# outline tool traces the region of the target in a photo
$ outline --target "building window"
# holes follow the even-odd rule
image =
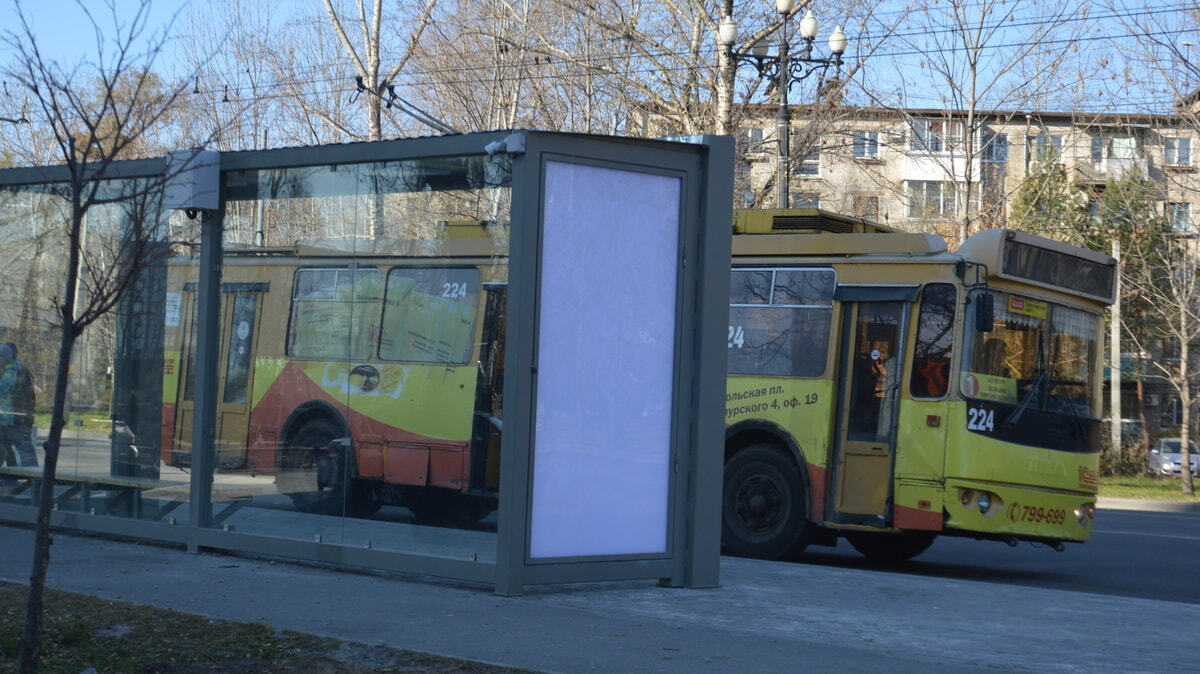
[[[876,196],[854,196],[852,203],[852,214],[856,217],[877,222],[879,218],[879,198]]]
[[[1037,161],[1061,163],[1063,143],[1063,134],[1044,134],[1040,135],[1027,137],[1027,157]]]
[[[797,137],[793,146],[803,155],[798,170],[798,175],[811,177],[820,175],[820,141],[815,135],[803,134]]]
[[[879,157],[878,132],[874,131],[857,130],[853,132],[853,156],[857,159],[876,159]]]
[[[1164,160],[1166,165],[1179,166],[1191,166],[1190,149],[1190,138],[1164,138]]]
[[[956,189],[954,183],[950,182],[930,181],[907,181],[909,200],[908,217],[913,218],[923,218],[952,216],[955,212]]]
[[[1091,149],[1090,154],[1093,167],[1098,170],[1103,169],[1105,156],[1104,137],[1097,135],[1091,138]]]
[[[1182,406],[1178,397],[1172,397],[1164,408],[1161,415],[1160,426],[1167,427],[1176,427],[1182,425]]]
[[[815,209],[820,207],[820,201],[818,193],[799,193],[794,196],[793,205],[796,208],[810,208]]]
[[[981,140],[981,161],[997,163],[1006,163],[1008,160],[1008,139],[1007,134],[993,132],[986,129],[982,131]]]
[[[933,119],[918,119],[912,121],[909,148],[914,151],[935,152],[945,152],[950,150],[955,143],[958,127],[957,123]]]
[[[763,145],[764,133],[762,128],[754,127],[742,129],[738,138],[742,153],[754,153],[763,151]]]
[[[1133,136],[1127,135],[1116,135],[1111,138],[1109,144],[1109,157],[1118,160],[1132,160],[1136,158],[1137,154],[1137,149],[1136,140]]]
[[[1172,226],[1176,231],[1183,232],[1190,232],[1192,229],[1192,223],[1190,211],[1190,203],[1180,202],[1169,202],[1167,205],[1167,215]]]

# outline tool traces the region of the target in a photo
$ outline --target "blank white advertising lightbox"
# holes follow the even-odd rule
[[[536,420],[534,437],[530,554],[532,558],[659,554],[667,552],[680,215],[681,181],[677,177],[560,162],[546,163],[537,365]]]

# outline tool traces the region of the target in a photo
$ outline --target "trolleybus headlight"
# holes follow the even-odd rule
[[[977,504],[980,512],[985,513],[990,509],[991,503],[991,497],[989,493],[985,492],[981,492],[978,498]]]
[[[1081,526],[1088,526],[1095,515],[1095,508],[1094,504],[1085,504],[1077,508],[1076,508],[1074,512],[1077,519]]]
[[[965,506],[969,506],[973,499],[973,494],[971,490],[962,490],[960,497],[961,504]]]

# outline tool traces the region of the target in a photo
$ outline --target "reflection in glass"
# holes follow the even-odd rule
[[[188,519],[198,372],[206,366],[217,374],[211,525],[273,536],[415,550],[434,547],[439,554],[484,559],[494,554],[494,511],[499,491],[511,166],[507,154],[242,171],[223,174],[225,240],[216,359],[205,365],[197,361],[198,223],[180,215],[162,219],[153,195],[117,201],[89,212],[85,266],[97,275],[120,266],[131,223],[137,220],[164,254],[140,276],[117,310],[84,333],[72,364],[70,414],[59,464],[60,509],[186,523]],[[12,259],[0,272],[11,301],[0,309],[0,343],[12,341],[42,389],[36,407],[38,442],[44,439],[57,339],[52,301],[67,257],[61,232],[70,210],[53,185],[0,192],[0,242]],[[15,485],[0,487],[0,502],[30,503],[32,476],[22,476]],[[380,534],[379,521],[422,525]],[[113,197],[129,196],[126,184],[102,185]]]
[[[1085,418],[1094,419],[1099,417],[1099,401],[1093,397],[1096,360],[1099,356],[1097,337],[1099,317],[1079,309],[996,291],[987,291],[993,296],[994,318],[990,331],[969,330],[966,340],[968,371],[986,383],[992,381],[1004,383],[1005,387],[978,387],[977,391],[963,391],[966,396],[1017,404],[1018,408],[1065,414],[1074,419]]]
[[[956,307],[956,290],[952,284],[929,284],[923,289],[917,331],[917,337],[913,352],[914,360],[909,392],[915,397],[940,397],[945,395],[949,388],[950,365],[953,352],[954,322]]]
[[[347,268],[304,268],[296,271],[290,315],[287,352],[290,356],[304,358],[367,358],[374,350],[373,340],[378,333],[378,323],[382,297],[382,274],[374,268],[352,270]]]
[[[76,315],[95,319],[77,337],[69,370],[64,427],[56,469],[55,506],[58,510],[163,520],[178,507],[186,493],[187,476],[162,470],[159,461],[159,433],[162,417],[164,274],[162,263],[167,254],[166,223],[153,179],[110,180],[94,186],[93,203],[82,224]],[[34,488],[31,475],[40,475],[53,395],[60,327],[54,308],[66,289],[62,284],[68,273],[70,208],[65,185],[52,183],[8,188],[0,192],[0,246],[4,246],[6,263],[0,271],[10,303],[0,310],[0,342],[11,342],[30,377],[33,392],[32,409],[23,413],[32,423],[22,429],[23,448],[36,447],[36,464],[20,467],[32,473],[4,476],[0,500],[33,504]],[[4,471],[16,468],[4,460]]]
[[[500,454],[508,243],[508,158],[501,155],[226,173],[226,243],[222,275],[221,376],[218,381],[217,465],[212,494],[215,523],[270,535],[413,550],[432,546],[443,554],[493,555]],[[166,384],[165,408],[172,465],[185,467],[189,461],[193,403],[177,389],[195,367],[190,325],[180,325],[167,331],[167,352],[176,352],[184,376]],[[168,271],[168,294],[178,293],[181,317],[190,316],[195,302],[195,256],[174,260]],[[380,535],[379,522],[403,522],[420,526]]]
[[[891,432],[897,383],[900,373],[899,330],[905,305],[900,302],[865,302],[858,305],[858,317],[854,327],[854,361],[852,365],[846,438],[853,441],[886,442]]]
[[[733,374],[818,377],[826,370],[833,298],[836,281],[833,269],[783,269],[779,270],[733,270],[731,279],[732,285],[729,332],[728,373]]]

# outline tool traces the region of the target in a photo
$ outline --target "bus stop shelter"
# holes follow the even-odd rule
[[[652,140],[530,131],[500,132],[249,152],[184,151],[154,160],[118,162],[94,177],[113,197],[88,212],[84,262],[90,272],[121,264],[120,245],[135,219],[158,251],[99,331],[81,340],[72,363],[69,418],[56,477],[54,526],[206,548],[433,575],[484,583],[507,595],[532,584],[654,578],[668,585],[702,587],[718,584],[725,361],[731,220],[732,140],[722,137]],[[70,188],[63,166],[0,170],[0,209],[10,253],[5,286],[23,290],[0,314],[0,341],[17,343],[23,361],[43,382],[52,380],[54,319],[44,310],[67,254],[61,230]],[[0,467],[0,520],[33,523],[40,468]],[[296,443],[295,419],[316,410],[342,415],[343,423],[310,461],[289,462],[283,449]],[[303,491],[331,483],[365,485],[364,508],[318,509]],[[307,386],[317,393],[299,405],[293,398]],[[441,427],[469,428],[459,437]]]

